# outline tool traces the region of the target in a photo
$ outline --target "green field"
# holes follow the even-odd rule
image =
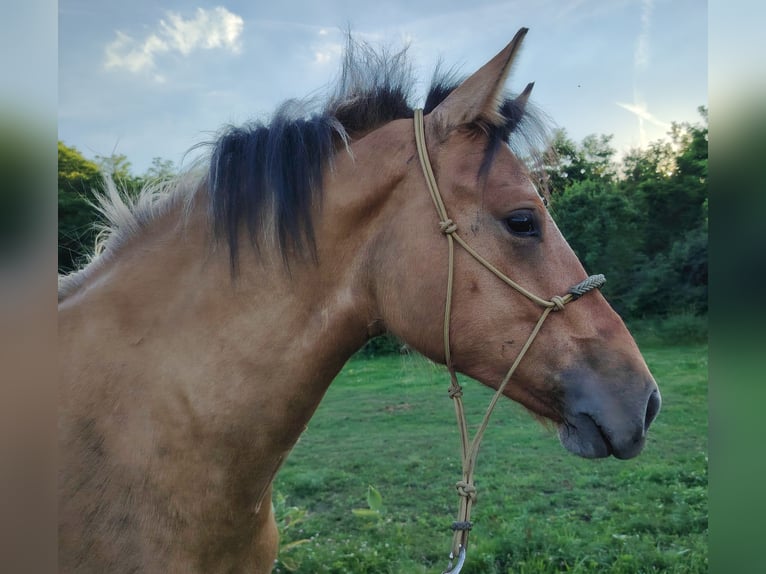
[[[707,572],[707,346],[644,348],[645,356],[661,388],[664,404],[642,455],[630,461],[579,459],[560,447],[554,430],[542,426],[519,405],[503,400],[494,413],[480,452],[476,481],[479,492],[465,573],[610,572]],[[444,370],[415,355],[352,360],[339,375],[275,482],[275,505],[282,535],[282,550],[274,572],[320,573],[440,573],[446,566],[457,499],[453,485],[459,478],[458,438]],[[466,381],[464,399],[470,424],[478,423],[492,393],[474,381]],[[382,508],[377,513],[369,509],[368,490],[371,484],[382,497]],[[373,510],[379,502],[372,496]]]

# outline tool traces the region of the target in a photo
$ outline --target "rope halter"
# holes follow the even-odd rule
[[[461,441],[462,479],[455,484],[460,499],[457,519],[452,526],[454,533],[448,568],[443,574],[459,574],[465,560],[469,532],[473,525],[470,520],[471,508],[476,499],[477,492],[474,482],[474,474],[479,447],[493,410],[516,369],[539,332],[545,320],[552,311],[562,311],[566,305],[588,292],[601,287],[605,282],[604,275],[593,275],[570,288],[565,295],[544,299],[530,292],[508,277],[478,253],[459,236],[457,225],[449,216],[438,188],[428,155],[425,139],[423,109],[415,109],[414,114],[415,141],[422,170],[439,219],[439,228],[448,240],[448,272],[443,329],[445,360],[450,375],[451,383],[448,393],[453,400]],[[509,286],[544,309],[528,338],[494,394],[478,429],[471,441],[469,437],[462,401],[462,389],[458,382],[455,370],[452,364],[449,335],[454,277],[454,246],[456,242],[484,267]]]

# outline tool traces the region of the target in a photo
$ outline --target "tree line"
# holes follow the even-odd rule
[[[547,182],[550,193],[550,208],[556,222],[589,273],[604,273],[607,277],[604,293],[618,312],[625,318],[665,317],[680,314],[706,316],[708,275],[707,258],[708,203],[707,196],[708,144],[707,108],[701,107],[699,124],[674,123],[666,139],[631,151],[619,159],[608,135],[591,135],[576,143],[562,129],[555,133],[540,176]],[[110,176],[130,193],[136,193],[149,181],[174,176],[176,169],[172,162],[157,157],[143,175],[134,175],[127,157],[120,155],[87,159],[75,148],[59,142],[58,157],[58,271],[65,273],[77,268],[87,260],[95,245],[98,214],[93,206],[94,194],[103,188],[103,175]]]
[[[707,193],[708,147],[707,109],[700,106],[701,123],[673,123],[668,139],[655,142],[643,149],[634,149],[617,161],[615,149],[610,146],[611,136],[588,136],[579,144],[570,140],[562,130],[557,133],[552,146],[556,161],[545,167],[551,192],[551,210],[555,220],[589,273],[603,273],[608,277],[603,292],[622,316],[632,318],[661,317],[680,314],[706,315],[708,306],[708,197]]]

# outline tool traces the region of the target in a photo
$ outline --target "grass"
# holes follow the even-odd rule
[[[476,481],[479,492],[465,573],[707,572],[707,348],[703,345],[644,349],[644,354],[663,392],[663,407],[641,456],[630,461],[581,459],[564,451],[553,431],[538,424],[521,406],[502,400],[492,417],[479,457]],[[458,437],[444,371],[415,355],[352,360],[339,375],[275,482],[283,549],[274,571],[306,573],[439,573],[446,567],[457,498],[453,485],[459,477]],[[470,423],[478,423],[492,393],[474,381],[466,381],[464,399]],[[369,509],[370,485],[374,486],[374,509]]]

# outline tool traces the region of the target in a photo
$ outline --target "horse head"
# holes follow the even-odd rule
[[[416,159],[411,122],[399,120],[383,128],[405,151],[407,168],[388,200],[398,208],[388,222],[374,263],[380,274],[375,288],[384,326],[427,356],[496,389],[540,318],[540,302],[555,299],[588,275],[557,227],[525,164],[505,142],[525,129],[526,107],[532,84],[513,100],[503,97],[503,85],[526,30],[522,29],[505,49],[458,86],[424,116],[424,128],[427,151],[448,217],[446,221],[434,210],[420,165]],[[502,393],[558,426],[561,443],[579,456],[631,458],[642,450],[648,429],[660,408],[659,390],[625,324],[597,290],[550,315]],[[469,248],[455,250],[451,294],[448,298],[448,247],[444,235],[459,232]],[[525,290],[531,297],[501,281],[471,254],[471,250]],[[448,321],[447,348],[443,343],[444,305],[451,304]]]

